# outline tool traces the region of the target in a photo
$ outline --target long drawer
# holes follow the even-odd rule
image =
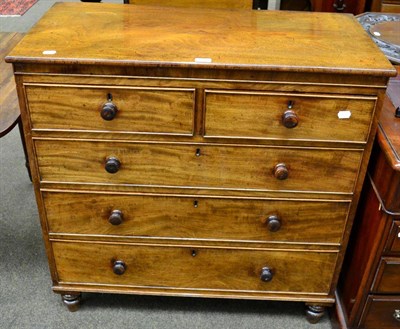
[[[182,88],[156,88],[144,87],[86,86],[64,85],[55,86],[43,85],[26,85],[25,89],[29,105],[30,117],[33,130],[68,130],[77,131],[81,130],[99,132],[149,133],[187,135],[193,135],[194,119],[194,89]],[[116,106],[117,110],[115,117],[110,120],[103,119],[101,113],[106,103],[111,103]]]
[[[52,242],[59,283],[83,283],[109,285],[130,286],[153,288],[178,288],[229,291],[243,291],[305,293],[328,294],[336,262],[337,254],[332,252],[276,251],[268,251],[244,249],[225,249],[194,247],[154,245],[128,245],[61,242]]]
[[[262,190],[335,192],[352,193],[363,151],[335,149],[287,148],[237,146],[193,145],[155,143],[151,144],[139,143],[128,143],[105,141],[35,140],[35,144],[41,179],[45,181],[146,185],[157,186],[174,186],[237,189],[255,189]],[[110,168],[116,172],[110,173],[104,168]]]
[[[302,201],[273,201],[215,198],[153,196],[139,195],[127,195],[84,193],[42,192],[50,233],[60,233],[110,235],[196,239],[212,239],[261,242],[270,241],[326,243],[340,243],[348,210],[349,203]]]
[[[260,92],[244,92],[207,90],[205,98],[205,137],[226,137],[268,139],[312,140],[358,142],[366,142],[370,126],[370,122],[375,106],[375,98],[371,97],[360,98],[349,96],[315,95],[284,94]]]

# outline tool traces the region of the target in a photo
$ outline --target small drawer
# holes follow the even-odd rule
[[[268,292],[305,293],[328,294],[337,258],[337,254],[333,252],[297,251],[268,251],[244,249],[224,249],[208,247],[187,247],[177,246],[125,244],[121,245],[110,243],[84,243],[53,241],[52,248],[54,254],[59,283],[86,283],[90,284],[128,286],[172,289],[170,288],[209,290],[217,291]]]
[[[205,137],[214,137],[270,139],[330,141],[357,142],[366,142],[376,99],[371,97],[358,98],[350,96],[312,95],[284,94],[260,92],[235,92],[207,90],[205,97]]]
[[[395,293],[400,294],[400,258],[392,257],[383,257],[379,265],[375,279],[372,287],[372,291],[376,293]]]
[[[41,181],[123,184],[183,187],[246,190],[260,190],[337,192],[352,193],[357,175],[362,153],[357,150],[296,148],[286,148],[239,146],[227,146],[154,143],[126,143],[107,141],[80,142],[75,141],[41,140],[37,139],[35,143]]]
[[[388,240],[387,248],[386,249],[389,253],[400,254],[400,221],[396,219],[393,223]]]
[[[360,328],[371,329],[392,329],[400,327],[400,296],[368,296],[359,325]]]
[[[50,234],[55,233],[103,235],[170,238],[174,239],[211,240],[218,239],[236,241],[259,242],[274,241],[308,243],[340,243],[348,211],[349,203],[306,201],[245,200],[241,199],[194,197],[178,197],[160,196],[83,193],[42,192]]]
[[[193,135],[194,119],[194,89],[174,88],[123,87],[59,85],[55,86],[27,84],[25,88],[33,130],[55,130],[80,131],[137,133],[187,135]]]

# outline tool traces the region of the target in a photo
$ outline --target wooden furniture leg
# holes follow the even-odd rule
[[[80,308],[81,298],[81,293],[72,293],[70,294],[65,294],[61,295],[63,303],[65,304],[70,312],[74,312],[78,310]]]

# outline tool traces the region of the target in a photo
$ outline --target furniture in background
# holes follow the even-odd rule
[[[171,6],[176,7],[206,8],[243,9],[252,9],[253,4],[253,0],[204,0],[200,1],[194,0],[141,0],[124,0],[124,3],[128,4],[145,5]]]
[[[354,226],[342,271],[338,291],[337,316],[340,320],[342,328],[394,329],[400,327],[400,75],[390,81],[380,117],[377,138],[369,166],[368,177],[363,188]],[[365,13],[357,18],[364,28],[389,59],[394,63],[400,64],[400,15],[369,13]],[[400,65],[396,70],[400,73]]]
[[[400,105],[400,75],[390,83],[380,118],[377,140],[369,167],[369,176],[365,183],[355,223],[354,229],[342,273],[339,288],[340,299],[342,303],[341,307],[344,314],[342,328],[357,328],[380,329],[399,328],[400,324],[400,115],[396,118],[396,110]]]
[[[106,4],[96,6],[80,3],[57,3],[37,24],[6,59],[14,65],[35,190],[49,262],[54,291],[61,294],[64,302],[71,311],[78,309],[81,292],[93,292],[291,301],[306,302],[308,320],[318,322],[326,307],[335,304],[334,295],[369,157],[388,78],[397,73],[351,15],[297,13],[278,11],[233,11]]]
[[[396,13],[400,13],[400,0],[372,0],[370,10],[372,12],[379,12]]]
[[[22,38],[24,34],[12,32],[0,32],[0,70],[1,74],[0,79],[0,138],[9,133],[17,124],[20,131],[23,148],[26,161],[25,165],[26,165],[30,179],[32,180],[29,167],[27,151],[23,135],[22,124],[20,116],[20,112],[13,71],[11,65],[4,62],[5,57]]]
[[[366,0],[311,0],[312,6],[312,11],[323,12],[337,12],[346,13],[359,14],[365,11],[366,4]]]

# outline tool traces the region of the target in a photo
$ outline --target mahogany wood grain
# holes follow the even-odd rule
[[[213,0],[204,0],[200,1],[190,0],[165,0],[161,1],[153,0],[126,0],[129,4],[140,5],[153,5],[157,6],[178,7],[203,8],[228,9],[252,9],[253,4],[253,0],[221,0],[217,1]]]
[[[257,138],[309,140],[329,140],[360,141],[365,142],[369,133],[370,123],[375,104],[375,98],[358,99],[354,97],[343,97],[328,95],[316,95],[308,94],[302,95],[247,92],[235,92],[206,90],[205,109],[206,113],[205,122],[205,137],[212,136],[220,136]],[[293,128],[286,128],[282,122],[282,115],[286,112],[291,101],[290,109],[298,116],[298,125]],[[350,118],[338,119],[339,111],[350,111]]]
[[[328,294],[333,267],[337,257],[336,253],[305,252],[297,251],[257,251],[249,249],[221,249],[207,248],[154,245],[152,246],[140,245],[98,244],[89,243],[53,242],[53,246],[60,283],[87,283],[115,285],[144,286],[149,289],[153,287],[174,288],[195,288],[203,290],[242,291],[261,291],[266,293],[277,291],[291,293],[307,292],[313,294]],[[261,271],[266,265],[274,270],[274,278],[268,282],[264,282],[260,279]],[[126,265],[126,272],[122,275],[114,275],[112,268],[116,260],[122,260]]]
[[[192,135],[194,126],[194,89],[134,87],[97,86],[59,85],[54,86],[36,85],[27,85],[25,88],[31,116],[32,129],[73,130],[114,131],[118,132],[179,134]],[[109,121],[103,119],[100,114],[101,109],[111,95],[112,103],[116,105],[118,110],[115,118]],[[52,107],[52,111],[47,110]]]
[[[7,59],[14,64],[26,139],[32,159],[35,189],[55,292],[76,296],[83,291],[188,296],[290,300],[306,302],[311,310],[321,315],[324,307],[331,305],[368,163],[387,80],[396,72],[353,18],[345,15],[257,11],[168,8],[64,3],[55,5]],[[216,137],[204,137],[208,110],[204,90],[228,91],[232,93],[291,94],[303,100],[306,94],[321,100],[309,105],[321,107],[319,115],[324,114],[325,99],[335,99],[330,106],[340,106],[343,99],[353,100],[365,115],[358,118],[360,131],[354,128],[345,141],[332,134],[329,141],[311,137],[297,140],[278,136],[268,139]],[[86,104],[97,90],[108,93],[108,89],[129,99],[132,91],[139,92],[150,109],[142,108],[141,115],[129,114],[133,128],[124,123],[119,131],[97,129],[96,122],[76,123],[79,128],[70,127],[65,115],[77,104]],[[115,123],[127,110],[102,94],[107,110],[97,109],[111,123]],[[43,91],[32,100],[46,106],[50,114],[39,108],[30,109],[29,89],[34,85]],[[275,210],[278,204],[282,213],[261,215],[276,221],[268,227],[274,232],[256,231],[269,225],[260,223],[260,213]],[[51,90],[73,84],[78,96],[65,89],[68,98],[60,94],[53,103]],[[158,92],[167,88],[182,91],[181,99],[173,101],[172,96],[159,96]],[[168,104],[190,104],[190,114],[179,114]],[[114,229],[103,232],[101,224],[93,229],[93,221],[98,218]],[[83,209],[76,194],[94,204]],[[182,127],[168,116],[175,112],[183,120]],[[43,128],[36,128],[35,113],[41,113]],[[136,217],[140,225],[138,237],[133,231]],[[123,209],[116,209],[112,203],[122,201]],[[297,229],[295,235],[287,230],[289,224]],[[181,207],[173,213],[170,201]],[[161,116],[162,123],[153,123],[155,116]],[[55,50],[54,55],[46,55],[43,50]],[[193,129],[187,132],[189,116]],[[230,221],[237,221],[236,227],[229,227]],[[165,232],[165,236],[157,236],[157,230]],[[93,214],[94,206],[102,217]],[[75,230],[72,223],[81,223]],[[239,228],[246,231],[239,237]],[[149,96],[148,90],[158,90]],[[134,219],[129,216],[139,210]],[[77,35],[74,29],[85,32]],[[187,213],[193,221],[189,225]],[[252,226],[256,217],[257,228]]]
[[[39,140],[34,142],[42,181],[145,185],[193,187],[202,187],[216,189],[229,189],[301,191],[352,193],[362,154],[359,150],[331,149],[283,148],[225,145],[221,146],[202,144],[186,145],[159,143],[123,143],[111,141],[99,141]],[[108,157],[116,157],[121,162],[121,168],[116,174],[110,174],[103,168]],[[279,180],[274,175],[274,167],[280,163],[285,163],[289,172],[287,180]]]
[[[214,68],[301,72],[309,72],[385,76],[394,76],[396,72],[381,52],[375,51],[371,52],[371,40],[354,18],[348,15],[338,15],[327,13],[307,13],[270,11],[242,10],[229,11],[229,16],[224,10],[176,8],[145,6],[122,6],[118,4],[86,4],[57,3],[40,21],[13,51],[7,58],[9,62],[55,64],[99,64],[125,66],[194,68]],[[56,55],[43,55],[43,50],[56,50]],[[74,21],[74,29],[71,29],[67,21]],[[198,62],[195,58],[207,58],[212,59]],[[78,38],[75,31],[81,31]]]
[[[388,239],[387,250],[389,254],[393,254],[400,255],[400,217],[399,220],[394,220],[390,235]]]
[[[348,203],[291,201],[273,201],[207,198],[159,196],[106,195],[90,193],[58,193],[44,192],[43,196],[50,233],[67,233],[87,235],[100,235],[152,237],[164,237],[186,239],[230,240],[259,242],[270,241],[320,243],[331,243],[340,244],[343,232],[343,228],[349,205]],[[269,231],[267,219],[271,214],[278,216],[281,223],[280,228],[275,231]],[[111,212],[116,209],[122,211],[122,221],[120,225],[111,225],[108,221]]]
[[[364,311],[363,316],[359,324],[359,327],[367,329],[389,329],[398,328],[400,321],[395,319],[394,315],[396,311],[400,309],[400,300],[398,296],[372,296],[369,297]]]
[[[393,257],[382,257],[381,261],[377,270],[375,279],[373,284],[371,288],[372,292],[379,293],[400,294],[400,259]]]
[[[351,13],[356,15],[364,12],[366,5],[367,0],[311,0],[312,10],[316,11],[333,12],[347,13]]]

